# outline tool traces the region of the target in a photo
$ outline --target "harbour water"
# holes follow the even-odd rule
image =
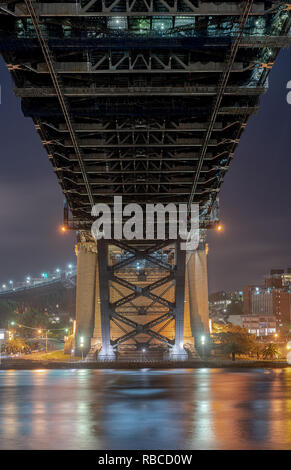
[[[4,370],[0,371],[0,449],[164,449],[291,449],[291,369],[210,369],[202,368],[190,370],[183,369],[161,370],[144,369],[140,370]]]

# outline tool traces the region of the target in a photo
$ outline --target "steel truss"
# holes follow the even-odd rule
[[[203,15],[221,16],[228,15],[240,16],[241,12],[240,4],[237,2],[222,2],[218,5],[214,2],[207,2],[192,0],[182,0],[178,3],[177,0],[162,0],[158,1],[152,0],[90,0],[86,2],[79,0],[74,2],[66,3],[62,2],[48,3],[40,1],[38,3],[37,15],[46,17],[53,16],[76,16],[80,17],[85,16],[101,16],[120,17],[120,15],[133,16],[169,16],[181,14],[184,16]],[[19,2],[12,2],[2,1],[4,11],[14,13],[21,17],[25,17],[29,16],[29,10],[23,7],[23,1]],[[263,15],[277,6],[278,2],[272,2],[272,5],[265,8],[265,2],[260,1],[255,2],[250,13],[254,15]]]
[[[113,94],[116,96],[141,96],[145,95],[154,96],[215,96],[218,90],[217,87],[213,87],[193,86],[190,85],[182,87],[178,86],[174,87],[169,86],[165,87],[138,86],[117,88],[118,87],[64,87],[63,92],[64,96],[79,97],[97,97],[110,96]],[[15,96],[40,98],[57,96],[55,89],[42,87],[37,89],[31,87],[19,88],[20,87],[14,89]],[[226,87],[224,94],[225,96],[232,95],[244,95],[248,96],[253,95],[261,95],[266,91],[267,87],[244,87],[239,86],[235,87]]]
[[[97,58],[91,57],[89,53],[86,61],[82,62],[77,61],[73,62],[65,62],[57,61],[55,64],[56,71],[61,74],[76,73],[92,74],[109,73],[114,73],[118,70],[121,74],[130,72],[135,73],[166,72],[184,73],[187,72],[205,72],[218,73],[224,71],[223,63],[211,61],[203,62],[195,60],[193,53],[178,54],[171,51],[155,52],[150,50],[146,53],[139,51],[137,54],[134,50],[124,51],[126,52],[109,50],[108,51],[99,53]],[[23,68],[26,68],[37,73],[48,73],[47,65],[41,62],[35,67],[33,63],[26,64]],[[242,62],[233,63],[232,72],[240,72],[244,70],[244,66]]]
[[[84,167],[77,137],[75,133],[71,115],[69,107],[62,90],[62,83],[54,68],[54,61],[52,55],[40,26],[38,16],[34,7],[34,3],[30,0],[25,0],[25,3],[35,29],[43,55],[45,59],[58,99],[66,124],[67,128],[69,131],[71,139],[79,164],[86,187],[89,200],[93,206],[94,202],[91,192],[91,190]]]
[[[232,45],[227,64],[220,80],[218,92],[214,100],[211,115],[201,151],[198,167],[194,177],[189,199],[189,209],[193,201],[195,193],[198,183],[203,162],[209,143],[219,111],[224,93],[228,82],[232,67],[235,61],[239,46],[244,30],[247,21],[253,5],[253,0],[247,0],[244,4],[243,10],[240,18],[240,22],[238,32],[236,39]],[[212,203],[209,208],[209,211],[212,207]]]
[[[98,241],[98,256],[99,270],[103,270],[100,279],[102,346],[104,355],[108,355],[112,348],[116,351],[120,346],[126,343],[137,350],[157,348],[157,343],[178,354],[183,352],[184,318],[184,287],[185,265],[185,251],[180,249],[180,240],[154,241],[147,240],[142,242],[134,240],[133,242],[103,239]],[[109,247],[116,247],[124,254],[119,262],[111,262]],[[170,322],[175,322],[175,335],[172,339],[161,333]],[[158,254],[165,249],[171,250],[173,257],[171,263],[163,259]],[[112,338],[109,327],[113,323],[117,326],[122,334],[118,337]],[[146,320],[147,315],[152,315],[149,321],[139,322],[130,318],[134,315]],[[173,301],[166,297],[170,290]],[[113,295],[117,296],[117,300],[113,300]]]

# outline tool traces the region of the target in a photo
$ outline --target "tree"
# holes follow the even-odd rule
[[[278,346],[273,343],[269,343],[271,344],[266,345],[264,349],[263,350],[263,358],[266,359],[274,359],[279,357],[280,355],[281,354],[279,349]]]
[[[28,352],[30,351],[30,348],[28,344],[24,341],[17,338],[18,339],[12,339],[4,343],[4,348],[3,346],[4,351],[8,354],[14,354]]]
[[[260,359],[260,357],[263,351],[264,347],[265,346],[261,343],[255,340],[251,348],[251,352],[256,355],[257,359]]]
[[[13,321],[15,321],[17,316],[15,312],[17,308],[17,304],[15,302],[8,300],[0,300],[0,328],[2,328],[7,329],[8,323],[8,322]]]
[[[217,347],[221,349],[225,354],[231,354],[233,360],[235,361],[236,355],[243,354],[250,354],[254,346],[255,340],[254,336],[249,334],[247,330],[241,327],[230,324],[215,324],[214,333],[212,337]]]
[[[246,348],[241,344],[238,342],[231,342],[224,345],[224,350],[226,353],[227,354],[231,354],[232,360],[233,361],[235,361],[236,357],[236,354],[243,354],[246,352]]]
[[[36,329],[47,329],[49,326],[49,322],[47,314],[34,309],[31,309],[24,312],[19,318],[19,323],[25,326],[21,330],[21,336],[28,338],[36,335]],[[24,328],[29,327],[31,328]]]

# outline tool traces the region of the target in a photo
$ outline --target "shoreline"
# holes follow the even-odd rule
[[[291,368],[291,364],[284,361],[279,362],[275,361],[242,361],[238,360],[234,361],[211,361],[177,361],[173,362],[167,361],[155,361],[149,362],[143,361],[129,362],[125,361],[115,362],[110,361],[106,362],[69,362],[37,360],[20,360],[15,359],[11,360],[3,360],[0,366],[0,370],[24,370],[47,369],[65,370],[72,369],[89,369],[94,370],[111,369],[118,370],[131,369],[135,370],[140,369],[180,369],[215,368],[219,369],[232,368],[240,368],[244,369],[251,368],[264,368],[268,369],[273,368]]]

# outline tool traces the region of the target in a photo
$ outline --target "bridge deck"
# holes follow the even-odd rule
[[[266,90],[268,74],[281,47],[289,44],[290,16],[284,3],[267,1],[223,2],[184,0],[83,1],[72,2],[0,2],[1,49],[14,80],[16,96],[22,96],[22,108],[25,115],[31,117],[46,149],[71,210],[73,228],[88,229],[91,223],[91,206],[97,202],[111,202],[112,195],[122,195],[124,202],[199,202],[202,226],[209,226],[213,217],[212,209],[235,150],[248,119],[258,108],[259,96]]]

